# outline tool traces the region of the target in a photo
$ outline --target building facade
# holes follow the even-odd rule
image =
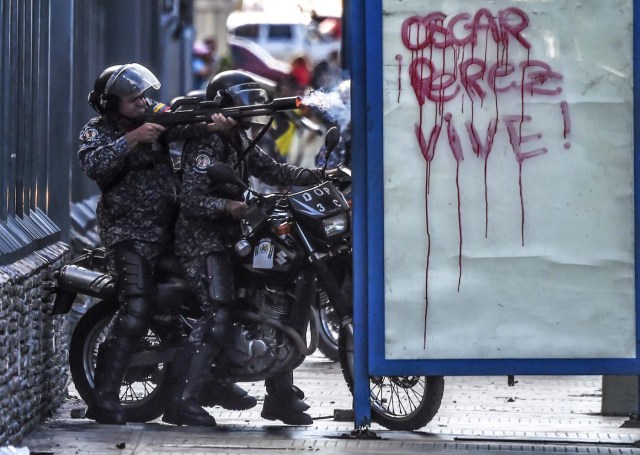
[[[54,298],[48,291],[54,272],[75,252],[69,247],[72,227],[80,221],[71,217],[72,207],[96,195],[97,187],[81,173],[76,156],[78,131],[94,113],[87,104],[87,95],[101,70],[114,64],[138,62],[150,68],[164,84],[156,97],[164,101],[185,93],[190,83],[190,54],[193,37],[191,0],[157,0],[141,2],[126,0],[0,0],[0,93],[2,100],[0,121],[0,353],[0,445],[15,444],[65,399],[68,381],[67,355],[70,325],[64,316],[50,316]]]

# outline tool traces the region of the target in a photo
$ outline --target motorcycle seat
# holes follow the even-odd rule
[[[173,277],[183,279],[185,279],[185,274],[184,269],[179,259],[176,255],[171,253],[172,254],[163,254],[158,260],[157,266],[156,268],[158,275],[160,281],[166,281]]]

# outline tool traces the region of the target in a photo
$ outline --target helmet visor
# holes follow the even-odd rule
[[[155,75],[145,67],[136,63],[123,65],[119,70],[112,74],[108,81],[105,88],[105,94],[113,94],[120,98],[128,98],[134,96],[138,96],[150,88],[159,89],[161,85]]]
[[[227,91],[232,100],[234,106],[244,106],[249,105],[264,104],[270,101],[267,91],[262,88],[258,83],[245,83],[230,87]],[[268,124],[269,116],[255,116],[248,119],[251,123],[262,125]]]

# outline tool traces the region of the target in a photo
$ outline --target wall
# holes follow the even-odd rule
[[[98,187],[80,171],[76,154],[79,130],[95,114],[87,104],[87,95],[101,70],[114,64],[138,62],[149,67],[164,84],[155,97],[165,102],[186,92],[191,82],[190,65],[192,0],[151,0],[139,3],[126,0],[0,0],[0,328],[0,445],[15,444],[59,406],[66,396],[68,377],[67,357],[70,325],[63,316],[49,317],[52,303],[44,285],[51,281],[53,274],[72,254],[70,246],[95,243],[88,220],[71,214],[70,206],[80,207],[94,202]]]
[[[7,266],[0,266],[0,445],[16,444],[48,415],[60,405],[66,396],[68,379],[67,356],[69,337],[65,320],[62,316],[51,317],[49,314],[53,304],[40,284],[52,280],[52,271],[61,265],[67,256],[66,244],[59,242],[35,252]]]

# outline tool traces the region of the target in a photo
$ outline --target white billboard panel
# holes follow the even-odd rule
[[[631,0],[475,1],[382,0],[382,30],[385,358],[394,359],[636,358],[634,261],[633,6]]]

